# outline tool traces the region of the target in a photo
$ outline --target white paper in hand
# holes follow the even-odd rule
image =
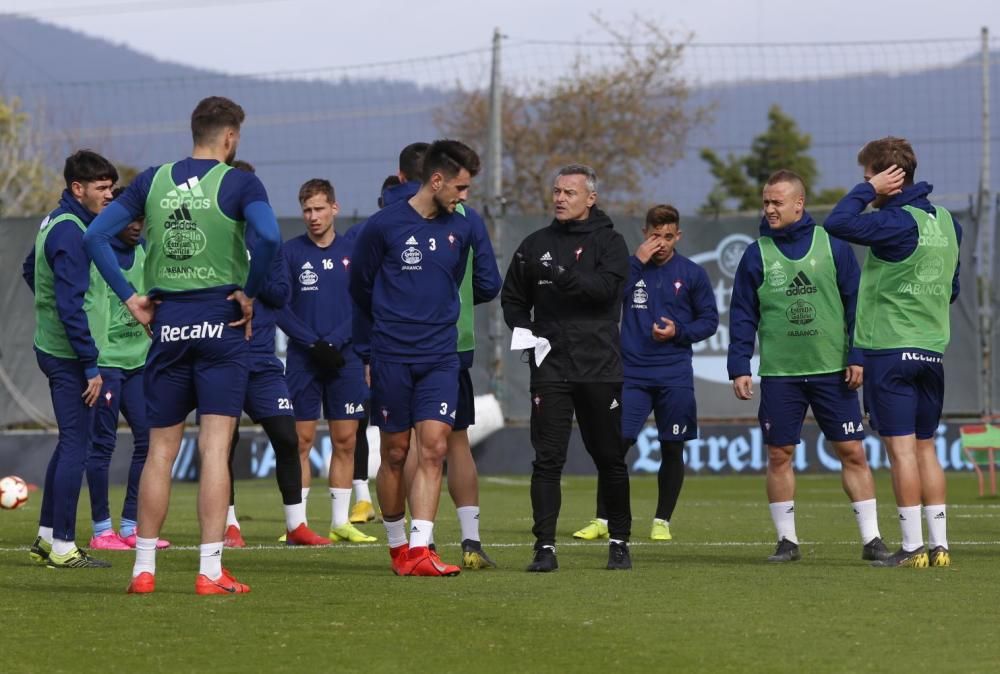
[[[530,330],[523,328],[516,327],[513,329],[510,350],[516,350],[533,349],[535,358],[536,365],[541,365],[545,358],[551,350],[551,346],[549,342],[546,338],[536,337]]]

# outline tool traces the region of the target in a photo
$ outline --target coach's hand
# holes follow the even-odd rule
[[[152,336],[151,327],[155,312],[155,303],[146,295],[140,295],[136,293],[129,297],[125,302],[126,307],[132,315],[144,328],[148,336]]]
[[[252,336],[253,299],[246,296],[243,291],[239,289],[227,296],[227,300],[235,301],[239,303],[242,313],[242,318],[236,321],[231,322],[227,325],[231,327],[245,326],[245,338],[249,341]]]
[[[733,387],[736,397],[741,400],[750,400],[753,395],[752,380],[751,376],[744,375],[736,377],[733,381]]]
[[[652,337],[654,341],[663,342],[673,339],[676,335],[676,327],[673,321],[666,317],[660,317],[660,321],[665,325],[662,328],[658,327],[656,321],[653,322],[652,327]]]
[[[103,384],[103,380],[100,373],[93,378],[87,380],[87,387],[81,396],[88,407],[93,407],[96,403],[99,397]]]
[[[901,193],[905,177],[905,171],[894,164],[885,170],[871,177],[868,181],[874,189],[877,195],[884,196],[891,196]]]
[[[850,390],[856,390],[862,386],[863,382],[863,367],[859,365],[848,365],[845,371],[845,380]]]

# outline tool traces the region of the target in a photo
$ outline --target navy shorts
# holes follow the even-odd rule
[[[882,436],[897,436],[915,434],[918,439],[928,439],[934,437],[942,413],[944,393],[944,373],[941,355],[918,350],[911,350],[892,354],[865,355],[864,403],[872,428]]]
[[[470,371],[467,369],[460,369],[458,379],[458,398],[456,406],[456,414],[453,429],[459,431],[468,429],[471,425],[475,424],[475,396]]]
[[[363,369],[357,368],[342,369],[337,375],[321,374],[309,369],[295,370],[285,373],[294,408],[296,421],[316,421],[322,415],[325,420],[357,420],[365,417],[369,393]]]
[[[864,436],[862,415],[857,392],[848,388],[842,372],[804,377],[762,377],[761,382],[761,400],[758,417],[765,444],[775,446],[797,445],[801,439],[801,431],[807,408],[811,407],[813,415],[826,438],[832,441],[861,440]]]
[[[380,427],[383,432],[401,432],[412,428],[417,422],[432,420],[452,425],[456,422],[459,384],[459,368],[457,356],[451,356],[435,362],[410,364],[380,361],[373,359],[371,365],[372,391],[372,423]]]
[[[193,409],[201,415],[241,416],[247,386],[249,347],[243,327],[229,327],[228,323],[241,318],[240,305],[217,295],[198,298],[186,297],[182,299],[166,298],[157,306],[152,328],[153,335],[144,373],[144,383],[149,425],[153,427],[168,427],[183,422]]]
[[[690,388],[651,385],[625,381],[622,392],[622,437],[631,440],[637,438],[648,418],[650,411],[654,413],[660,442],[686,441],[697,437],[697,414],[694,390]]]
[[[253,364],[249,376],[243,409],[255,423],[267,418],[279,416],[293,416],[292,398],[285,380],[282,364],[276,357],[259,360]]]

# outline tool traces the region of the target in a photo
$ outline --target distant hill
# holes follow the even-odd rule
[[[394,169],[399,149],[411,141],[438,136],[432,113],[455,92],[392,79],[319,81],[233,77],[153,59],[134,50],[30,19],[0,15],[0,94],[20,96],[31,110],[39,110],[45,131],[60,142],[60,153],[77,146],[90,146],[107,154],[112,160],[142,168],[178,158],[190,147],[187,117],[198,98],[213,94],[232,96],[249,112],[239,155],[255,164],[279,215],[297,214],[297,187],[309,177],[324,176],[333,179],[344,214],[371,212],[383,178]],[[765,129],[767,107],[776,102],[812,135],[821,175],[818,187],[851,186],[860,178],[854,155],[864,140],[890,134],[908,136],[915,144],[921,161],[917,176],[934,182],[937,194],[950,195],[952,205],[964,205],[978,183],[980,160],[980,71],[977,63],[970,62],[895,76],[873,75],[790,82],[751,82],[696,90],[693,103],[715,105],[714,122],[691,135],[687,157],[659,177],[647,180],[647,199],[673,202],[684,212],[694,212],[713,184],[696,151],[703,145],[738,154],[745,153],[753,136]],[[994,120],[1000,117],[1000,71],[993,69]],[[998,166],[1000,139],[995,137],[993,163]],[[999,136],[1000,122],[994,122],[992,136]]]

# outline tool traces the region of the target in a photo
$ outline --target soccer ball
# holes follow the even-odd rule
[[[10,510],[16,509],[22,506],[28,501],[29,493],[27,485],[23,479],[17,476],[8,476],[0,479],[0,508]]]

